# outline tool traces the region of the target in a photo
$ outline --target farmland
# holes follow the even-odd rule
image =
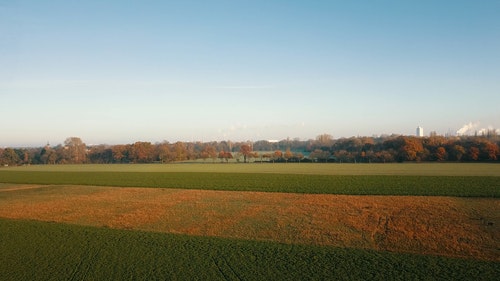
[[[359,175],[422,176],[493,176],[500,177],[500,164],[463,163],[416,163],[395,164],[391,163],[385,164],[329,164],[329,165],[313,163],[301,164],[294,163],[282,164],[270,164],[266,163],[260,164],[211,164],[189,163],[187,164],[142,164],[138,165],[130,164],[104,165],[95,164],[75,165],[39,165],[16,167],[1,167],[0,171],[57,172],[147,172],[180,173],[185,172],[194,173],[243,173],[262,174],[266,173],[279,174],[303,174],[326,175]]]
[[[454,259],[439,257],[343,248],[308,246],[239,240],[133,231],[128,231],[29,221],[15,221],[0,219],[0,234],[2,238],[0,245],[0,271],[4,280],[199,280],[329,280],[333,278],[341,280],[412,280],[433,279],[494,280],[498,273],[498,263],[473,260]]]
[[[177,165],[69,165],[20,167],[9,169],[0,169],[0,182],[35,184],[70,184],[104,186],[203,189],[239,191],[260,191],[269,192],[364,195],[402,195],[435,196],[492,197],[500,197],[500,166],[483,164],[439,164],[405,165],[399,164],[360,165],[338,164],[329,165],[319,164],[237,164],[233,165],[215,164],[179,164]]]
[[[176,165],[102,165],[33,166],[0,169],[0,222],[2,259],[0,263],[0,275],[13,279],[61,279],[224,279],[228,280],[297,279],[447,279],[494,280],[499,272],[500,178],[498,165],[478,164],[347,165],[285,164],[274,165],[268,164],[180,164]]]

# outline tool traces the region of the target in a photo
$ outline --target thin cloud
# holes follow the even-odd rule
[[[224,86],[216,87],[216,89],[234,89],[239,90],[256,89],[271,89],[276,87],[274,86],[267,85],[263,85],[261,86]]]

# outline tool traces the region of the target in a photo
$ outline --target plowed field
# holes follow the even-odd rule
[[[389,251],[472,258],[486,260],[500,261],[500,200],[492,198],[426,197],[416,196],[365,196],[253,192],[105,187],[77,186],[11,185],[0,188],[0,218],[28,219],[123,229],[129,229],[194,235],[277,241],[285,243],[328,245]]]

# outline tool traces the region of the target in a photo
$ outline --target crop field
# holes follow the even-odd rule
[[[2,238],[0,245],[0,272],[3,280],[333,280],[424,280],[428,279],[457,280],[494,280],[498,275],[498,263],[493,262],[396,253],[346,248],[309,246],[233,239],[224,239],[149,232],[129,231],[30,221],[19,221],[0,219],[0,234]]]
[[[303,174],[326,175],[359,175],[422,176],[490,176],[500,177],[500,164],[467,163],[412,163],[362,164],[347,164],[289,163],[285,164],[279,163],[226,164],[219,163],[215,164],[124,164],[106,165],[96,164],[74,165],[40,165],[17,167],[0,167],[0,171],[59,172],[151,172],[174,173],[192,172],[203,173],[241,173],[262,174],[266,173],[279,174]]]
[[[405,195],[428,196],[500,197],[500,166],[493,164],[431,164],[376,164],[372,165],[336,164],[205,164],[158,165],[80,165],[34,166],[0,169],[0,182],[9,183],[32,184],[86,185],[103,186],[200,189],[239,191],[258,191],[269,192],[331,194],[364,195]]]
[[[179,164],[175,165],[93,165],[31,166],[0,169],[0,276],[6,280],[107,280],[111,279],[156,280],[174,279],[233,280],[311,280],[346,279],[350,280],[429,279],[496,280],[500,272],[500,166],[492,164],[393,164],[389,165],[303,164]]]

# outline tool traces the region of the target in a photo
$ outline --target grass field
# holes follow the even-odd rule
[[[4,185],[0,190],[0,217],[29,220],[69,223],[92,226],[205,236],[274,241],[283,243],[334,246],[470,258],[500,261],[496,240],[500,240],[500,217],[492,210],[500,210],[499,200],[484,198],[392,196],[369,196],[223,191],[202,190],[75,186]]]
[[[0,182],[8,183],[45,184],[68,184],[106,186],[178,188],[244,191],[285,192],[327,194],[373,195],[455,196],[468,197],[491,197],[498,198],[500,194],[500,166],[495,164],[426,164],[377,164],[371,165],[357,164],[237,164],[178,164],[176,165],[82,165],[34,166],[0,169]]]
[[[265,173],[280,174],[351,175],[363,175],[436,176],[493,176],[500,177],[500,164],[472,163],[410,163],[364,164],[344,164],[290,163],[286,164],[280,163],[225,164],[217,163],[215,164],[126,164],[104,165],[95,164],[75,165],[40,165],[16,167],[0,167],[0,171],[59,172],[152,172],[175,173],[191,172],[208,173],[244,173],[261,174]]]
[[[0,243],[0,274],[3,280],[430,280],[495,280],[499,272],[498,263],[481,261],[395,253],[366,250],[329,247],[306,246],[252,241],[130,231],[28,221],[17,221],[0,219],[0,235],[2,239]]]
[[[0,275],[2,280],[163,280],[167,279],[242,280],[388,280],[456,279],[465,280],[496,280],[500,273],[500,172],[496,164],[350,164],[177,164],[173,165],[73,165],[0,168]]]

